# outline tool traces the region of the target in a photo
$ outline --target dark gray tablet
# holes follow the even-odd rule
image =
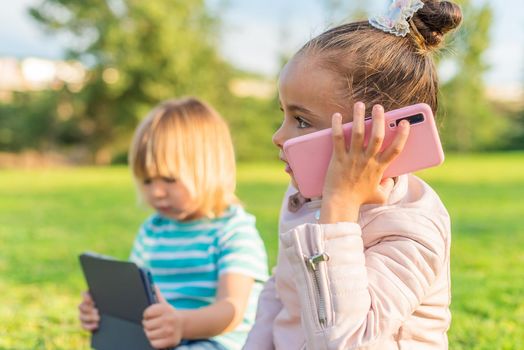
[[[156,301],[149,271],[139,268],[135,263],[116,260],[112,258],[93,253],[82,253],[79,258],[90,293],[93,298],[101,317],[98,330],[93,332],[91,346],[97,350],[153,350],[142,328],[142,316],[145,309]]]

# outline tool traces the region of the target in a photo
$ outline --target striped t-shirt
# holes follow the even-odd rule
[[[254,278],[255,282],[242,323],[234,331],[212,338],[229,349],[241,349],[255,318],[258,296],[267,277],[267,258],[263,243],[255,226],[255,217],[245,212],[241,206],[231,206],[222,217],[184,222],[169,219],[157,214],[151,216],[142,226],[135,240],[130,259],[140,266],[150,269],[154,281],[167,301],[177,309],[196,309],[214,303],[220,276],[225,273],[238,273]]]

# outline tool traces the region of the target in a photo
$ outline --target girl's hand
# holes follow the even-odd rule
[[[168,303],[162,295],[157,287],[155,286],[156,292],[159,302],[150,306],[144,311],[143,320],[143,327],[146,335],[153,347],[157,349],[162,349],[177,346],[181,341],[183,332],[184,322],[183,315]]]
[[[100,320],[100,316],[92,298],[88,292],[84,292],[82,295],[82,302],[78,305],[79,313],[79,319],[81,323],[82,328],[88,331],[93,331],[97,329]]]
[[[384,172],[390,163],[400,154],[403,149],[409,134],[409,122],[403,120],[399,125],[396,136],[390,146],[381,152],[385,131],[385,120],[383,107],[379,105],[374,106],[372,114],[373,121],[371,133],[367,146],[364,148],[365,130],[365,104],[358,102],[354,105],[353,120],[353,126],[350,146],[347,150],[342,128],[342,117],[338,112],[332,117],[333,140],[334,147],[332,158],[329,165],[323,190],[323,197],[319,223],[353,222],[357,221],[361,204],[382,204],[386,202],[395,182],[390,178],[382,179]]]

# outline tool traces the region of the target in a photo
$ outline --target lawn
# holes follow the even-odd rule
[[[0,295],[0,349],[88,349],[88,336],[79,329],[76,312],[80,293],[85,287],[76,256],[86,249],[126,259],[138,226],[150,212],[137,204],[134,187],[126,168],[113,167],[27,171],[1,170],[0,175]],[[450,349],[524,349],[524,162],[524,153],[449,156],[444,166],[419,174],[437,190],[451,213],[453,226],[452,264],[453,301],[452,305],[453,321],[450,333]],[[238,193],[248,209],[257,216],[257,224],[270,255],[270,265],[275,263],[277,244],[276,231],[279,207],[287,180],[281,164],[240,164]]]

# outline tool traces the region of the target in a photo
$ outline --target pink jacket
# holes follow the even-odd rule
[[[315,217],[321,201],[308,202],[294,214],[288,210],[288,197],[296,191],[290,186],[281,211],[278,263],[273,276],[266,284],[260,297],[256,321],[245,345],[244,350],[355,349],[413,349],[420,350],[448,349],[447,332],[450,322],[450,226],[449,215],[435,192],[420,179],[411,174],[399,177],[387,204],[382,206],[366,205],[362,207],[358,223],[317,224]]]

